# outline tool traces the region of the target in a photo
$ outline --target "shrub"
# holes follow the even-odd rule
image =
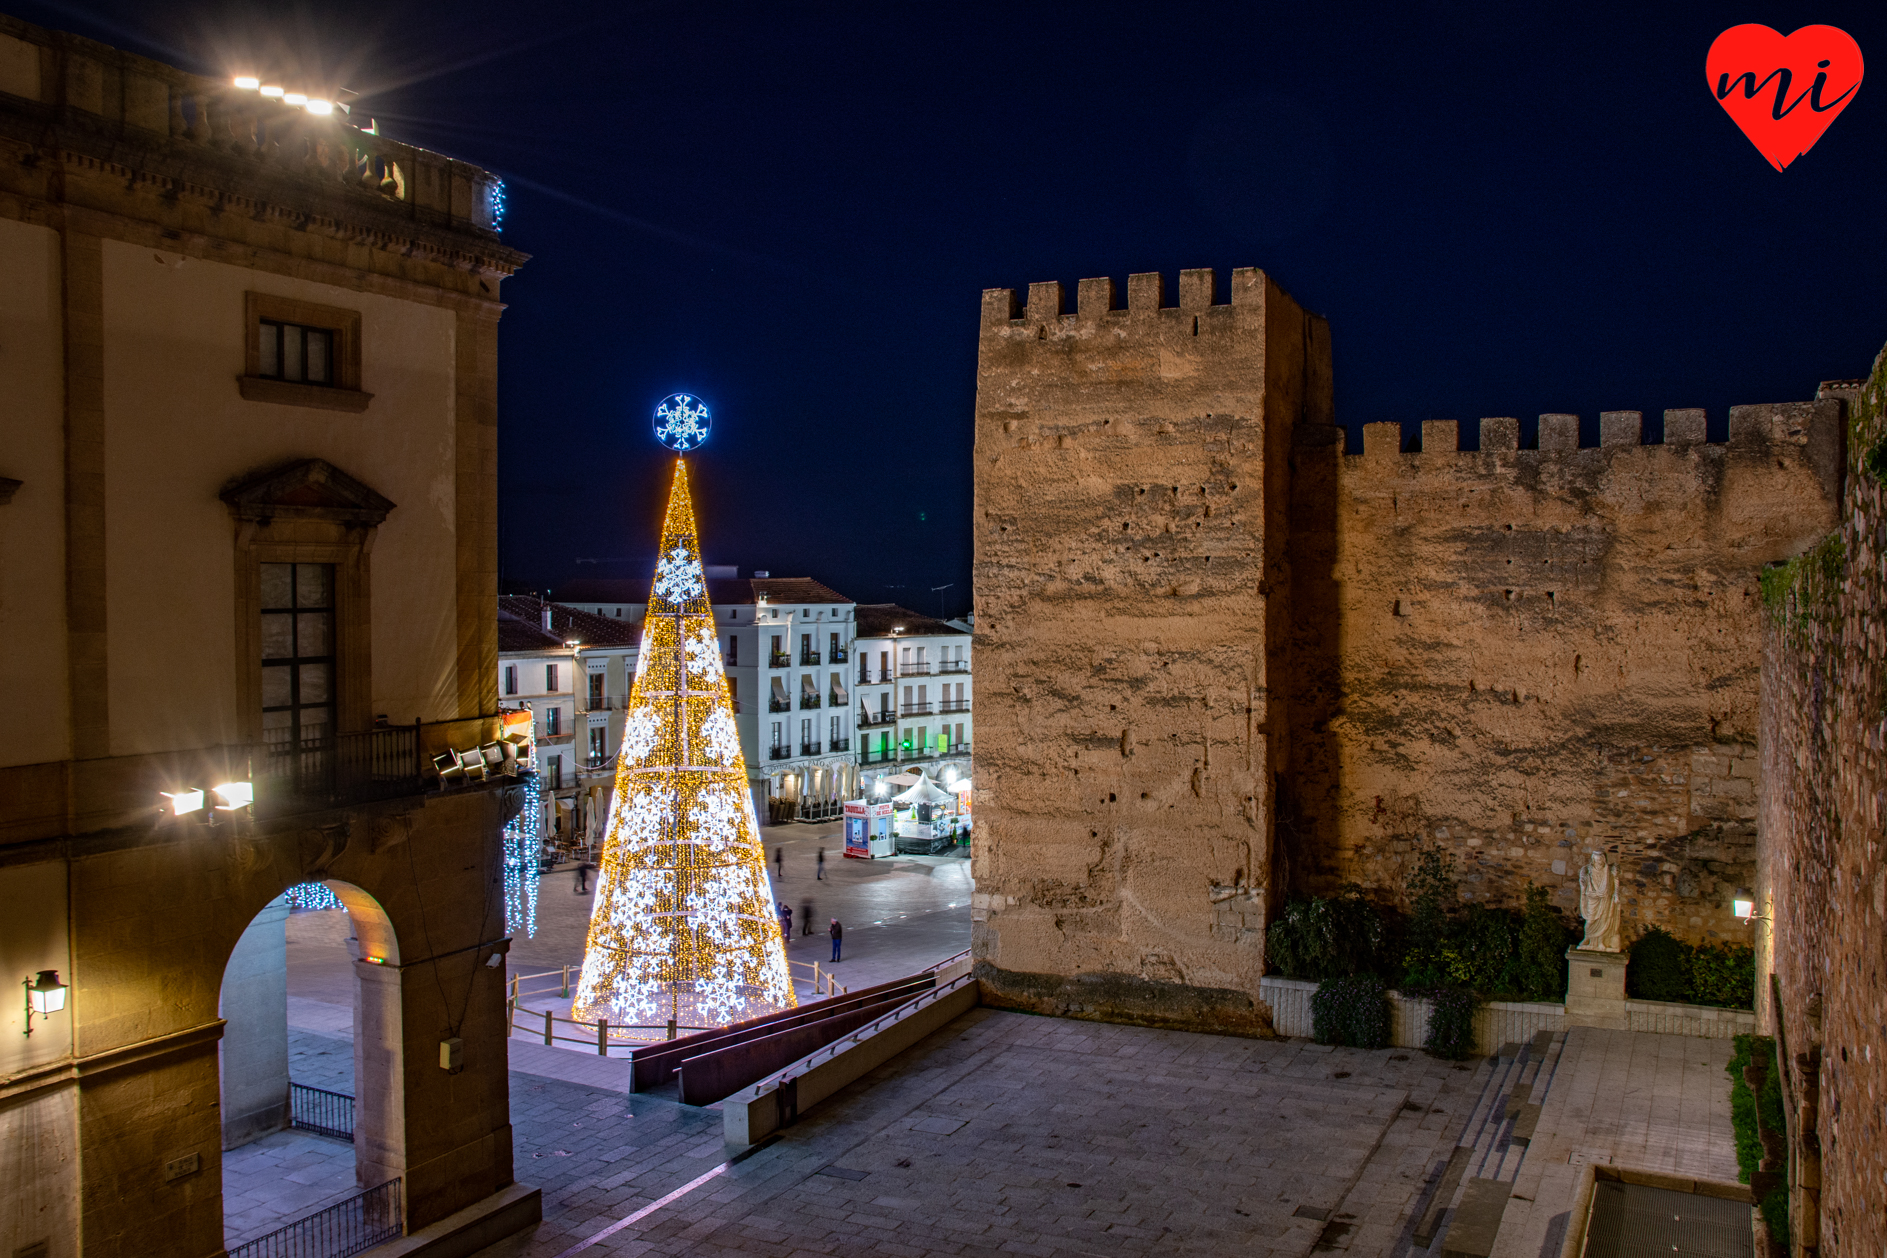
[[[1695,1003],[1745,1009],[1753,1009],[1755,981],[1754,950],[1749,945],[1704,945],[1695,949],[1691,957],[1691,990],[1689,998]]]
[[[1364,897],[1360,887],[1348,883],[1336,897],[1291,902],[1267,931],[1267,949],[1270,962],[1284,977],[1320,981],[1375,971],[1380,967],[1387,931],[1381,912]]]
[[[1519,934],[1518,954],[1513,972],[1513,985],[1522,999],[1533,1001],[1563,1001],[1567,988],[1566,951],[1573,941],[1573,933],[1557,910],[1549,904],[1547,889],[1529,884],[1525,894],[1525,906]]]
[[[1313,1036],[1317,1043],[1371,1049],[1387,1047],[1389,1039],[1390,1017],[1386,992],[1380,979],[1372,974],[1357,974],[1324,981],[1312,996]]]
[[[1505,993],[1513,987],[1512,969],[1518,960],[1518,939],[1520,923],[1510,911],[1476,903],[1468,905],[1445,951],[1449,956],[1447,983],[1469,987],[1484,993]]]
[[[1761,1110],[1760,1126],[1779,1132],[1785,1130],[1780,1086],[1773,1038],[1745,1034],[1733,1037],[1734,1051],[1726,1067],[1731,1083],[1731,1119],[1740,1181],[1747,1184],[1759,1168],[1763,1153],[1759,1132],[1758,1106]],[[1787,1244],[1789,1232],[1787,1175],[1759,1203],[1772,1238]],[[1766,1071],[1760,1098],[1753,1094],[1745,1081],[1744,1070],[1756,1057],[1761,1059]]]
[[[1479,995],[1470,987],[1444,986],[1425,993],[1432,1002],[1424,1046],[1432,1055],[1449,1060],[1460,1060],[1473,1055],[1475,1047],[1474,1015],[1481,1002]]]
[[[1627,974],[1628,994],[1635,998],[1659,1001],[1680,1002],[1685,1000],[1690,991],[1690,948],[1659,927],[1651,926],[1631,946]]]

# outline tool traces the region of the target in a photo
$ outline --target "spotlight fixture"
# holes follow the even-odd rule
[[[1731,905],[1734,916],[1740,920],[1748,921],[1769,920],[1768,915],[1755,913],[1755,895],[1749,888],[1738,888],[1733,895]]]
[[[260,94],[266,97],[281,98],[285,95],[285,89],[276,85],[264,85],[259,88]]]
[[[253,783],[246,781],[227,783],[213,787],[213,792],[222,802],[217,805],[217,811],[232,812],[252,804],[254,799]]]
[[[30,1036],[32,1032],[32,1018],[35,1013],[43,1018],[64,1008],[67,989],[67,985],[60,983],[57,970],[40,970],[36,981],[31,977],[24,979],[26,1023],[24,1034]]]
[[[311,114],[322,115],[331,115],[334,110],[334,103],[321,99],[309,99],[306,105],[306,111]]]
[[[200,789],[183,789],[176,792],[159,792],[170,802],[160,807],[166,807],[176,816],[184,816],[202,810],[205,805],[205,792]]]
[[[254,91],[260,89],[260,82],[258,78],[247,76],[239,76],[233,79],[233,85],[238,89]]]
[[[309,99],[304,93],[289,92],[283,96],[284,103],[293,106],[301,106],[307,104]]]

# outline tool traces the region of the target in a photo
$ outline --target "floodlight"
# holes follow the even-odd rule
[[[233,811],[252,804],[254,799],[253,782],[242,781],[227,783],[213,787],[213,791],[222,802],[216,806],[221,811]]]
[[[202,810],[205,805],[205,792],[200,789],[187,789],[176,792],[159,792],[171,802],[166,806],[177,816],[182,816]]]
[[[236,88],[246,90],[258,90],[261,85],[258,78],[246,76],[240,76],[233,79],[233,84]]]

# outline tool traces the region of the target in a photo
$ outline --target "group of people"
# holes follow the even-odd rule
[[[794,909],[784,901],[778,903],[776,910],[783,938],[790,942],[793,932]],[[835,917],[829,920],[827,932],[832,942],[832,962],[838,962],[841,958],[841,945],[843,930],[840,920]],[[800,915],[803,926],[802,935],[811,935],[813,910],[810,903],[801,906]]]

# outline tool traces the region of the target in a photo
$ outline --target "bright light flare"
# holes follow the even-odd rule
[[[284,103],[293,106],[302,106],[307,104],[309,99],[304,93],[291,92],[285,94],[283,98]]]
[[[174,815],[183,816],[202,810],[205,805],[205,792],[200,789],[191,789],[175,792],[159,792],[171,802],[168,806]]]
[[[254,91],[259,89],[261,85],[258,78],[247,76],[239,76],[233,79],[233,85],[238,89]]]
[[[321,99],[311,99],[307,102],[306,109],[308,113],[318,115],[331,115],[334,110],[334,103]]]
[[[221,801],[217,806],[220,811],[233,811],[252,804],[254,799],[253,783],[246,781],[225,783],[211,788]]]
[[[281,98],[285,96],[285,88],[275,85],[264,85],[259,88],[260,94],[266,97]]]
[[[1754,899],[1739,898],[1733,898],[1732,905],[1734,916],[1740,919],[1748,919],[1754,914]]]

